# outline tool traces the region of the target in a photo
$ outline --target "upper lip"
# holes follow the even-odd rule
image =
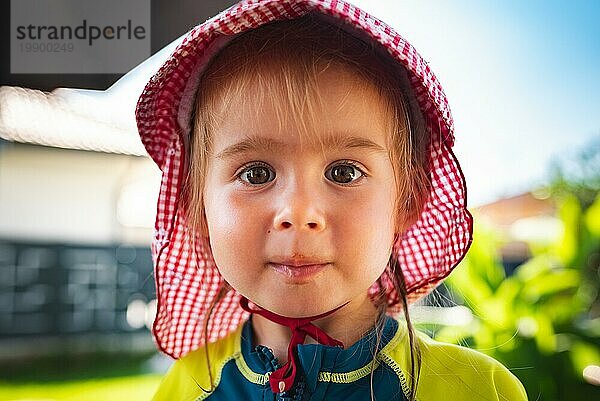
[[[301,266],[312,265],[318,265],[330,263],[326,259],[322,258],[313,257],[305,256],[297,256],[295,257],[275,257],[270,260],[270,263],[297,267]]]

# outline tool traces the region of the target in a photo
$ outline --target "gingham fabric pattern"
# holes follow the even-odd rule
[[[192,238],[180,209],[180,195],[186,167],[186,154],[194,96],[200,75],[210,58],[235,35],[273,21],[292,19],[314,12],[338,23],[346,29],[368,37],[384,46],[392,57],[408,70],[410,83],[430,135],[429,157],[432,184],[429,198],[418,221],[396,240],[393,249],[403,271],[411,303],[420,298],[437,286],[460,261],[470,246],[472,235],[472,217],[466,209],[466,189],[463,175],[451,148],[454,142],[452,117],[445,94],[432,71],[416,50],[388,25],[351,4],[336,0],[247,0],[239,3],[192,29],[170,57],[147,84],[138,102],[136,114],[138,128],[144,147],[163,173],[157,209],[155,232],[152,248],[158,303],[158,309],[152,332],[159,348],[176,359],[204,344],[205,313],[214,303],[214,310],[208,325],[208,341],[214,341],[235,330],[248,315],[239,306],[240,295],[232,289],[221,291],[226,284],[217,270],[208,245],[199,238]],[[391,314],[400,310],[399,297],[391,284],[391,272],[386,271],[382,277]],[[378,288],[372,287],[369,292],[374,295]]]

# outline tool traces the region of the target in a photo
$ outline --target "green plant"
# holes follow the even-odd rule
[[[600,312],[598,308],[598,268],[600,264],[600,196],[584,211],[576,195],[563,195],[558,208],[564,234],[553,244],[530,244],[534,255],[515,270],[513,275],[506,277],[498,252],[505,240],[488,228],[476,226],[473,246],[465,259],[447,281],[452,296],[471,310],[473,318],[469,324],[461,326],[437,326],[434,335],[436,339],[470,346],[490,355],[502,362],[523,382],[531,400],[571,400],[598,399],[600,389],[583,381],[582,370],[589,364],[600,364]]]

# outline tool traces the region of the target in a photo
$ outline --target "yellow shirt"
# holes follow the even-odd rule
[[[308,381],[307,390],[299,399],[306,400],[370,400],[372,369],[374,373],[374,393],[377,400],[405,400],[409,392],[410,380],[410,354],[407,330],[404,324],[389,317],[386,328],[388,334],[383,346],[374,358],[363,340],[345,350],[314,344],[301,346],[299,358]],[[227,337],[215,343],[209,344],[210,368],[214,389],[211,393],[201,390],[210,388],[211,381],[204,348],[192,352],[175,362],[163,380],[153,400],[158,401],[240,400],[247,401],[276,399],[268,384],[268,371],[251,360],[251,323],[247,322]],[[419,332],[417,338],[421,353],[421,364],[417,395],[417,401],[459,400],[464,401],[520,401],[527,400],[526,392],[518,379],[498,361],[477,351],[460,346],[438,342]],[[343,368],[338,368],[330,364],[331,360],[345,360]],[[328,353],[338,353],[330,359]]]

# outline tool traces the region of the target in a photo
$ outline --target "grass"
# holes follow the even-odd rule
[[[108,400],[115,401],[143,401],[147,401],[151,399],[159,384],[162,375],[150,374],[144,375],[114,378],[92,379],[72,381],[47,383],[13,383],[0,381],[0,401],[16,400],[25,401],[55,401],[104,401]]]
[[[106,400],[117,401],[147,401],[151,399],[161,380],[162,374],[149,372],[147,361],[151,355],[129,356],[110,354],[94,354],[83,357],[57,358],[46,358],[26,361],[14,362],[10,364],[4,363],[0,366],[0,401],[43,401],[73,401],[77,400],[94,401]]]

